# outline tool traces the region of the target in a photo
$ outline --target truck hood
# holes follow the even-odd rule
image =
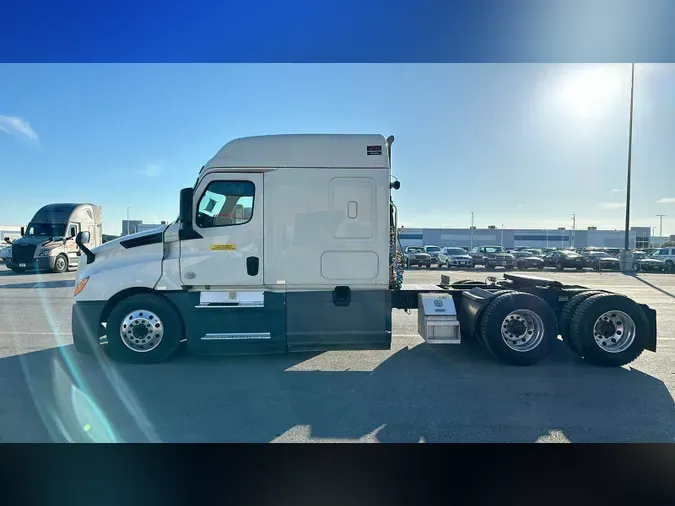
[[[24,236],[14,241],[11,246],[18,246],[30,245],[41,246],[46,248],[50,248],[62,245],[62,240],[51,240],[54,238],[44,237],[28,237]],[[3,246],[9,246],[11,245],[6,244]]]
[[[112,240],[98,246],[92,249],[92,252],[97,255],[101,254],[105,254],[119,249],[123,249],[122,242],[132,239],[155,235],[159,233],[163,234],[166,229],[167,229],[168,225],[162,225],[157,228],[123,236]]]

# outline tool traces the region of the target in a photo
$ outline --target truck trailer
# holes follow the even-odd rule
[[[50,271],[61,273],[77,267],[81,251],[75,240],[78,233],[84,231],[88,232],[92,248],[102,244],[102,210],[100,206],[86,203],[57,203],[43,206],[36,213],[26,228],[21,227],[21,237],[12,242],[11,247],[4,259],[6,266],[17,273],[29,270]]]
[[[645,350],[656,351],[656,311],[621,295],[514,273],[481,281],[469,280],[453,283],[444,275],[438,284],[412,285],[403,282],[403,260],[398,236],[397,211],[391,195],[401,186],[391,173],[391,150],[394,138],[368,134],[259,136],[236,139],[223,146],[202,168],[193,187],[181,190],[179,218],[155,230],[133,234],[90,248],[91,235],[83,230],[75,238],[83,253],[79,261],[72,313],[72,333],[77,352],[100,353],[101,338],[107,338],[107,353],[116,359],[140,363],[155,363],[171,358],[183,341],[191,352],[206,354],[237,354],[340,350],[389,350],[392,338],[392,311],[417,309],[419,335],[430,345],[456,345],[467,339],[477,339],[493,357],[510,365],[532,365],[546,357],[559,335],[574,353],[594,364],[619,367],[634,360]]]

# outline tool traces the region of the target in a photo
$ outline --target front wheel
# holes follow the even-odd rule
[[[53,273],[65,273],[68,269],[68,260],[67,256],[63,254],[60,254],[56,257],[53,269]]]
[[[108,347],[112,357],[124,361],[136,363],[157,363],[169,359],[177,350],[184,336],[183,323],[175,307],[166,298],[153,294],[137,294],[123,300],[112,310],[106,324]]]
[[[666,263],[665,270],[665,272],[671,273],[675,272],[675,265],[672,261],[668,260]]]
[[[556,265],[556,269],[559,271],[563,271],[564,269],[563,263],[559,262]]]
[[[485,260],[484,261],[484,266],[486,269],[490,269],[492,267],[489,261],[487,259]]]

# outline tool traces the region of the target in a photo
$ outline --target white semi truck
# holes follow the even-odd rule
[[[656,311],[623,296],[538,278],[505,273],[504,278],[450,283],[444,275],[438,285],[403,285],[396,210],[391,195],[401,184],[392,181],[390,160],[393,139],[377,135],[278,135],[235,139],[224,146],[200,171],[195,185],[180,192],[179,219],[156,230],[126,236],[89,249],[90,234],[82,232],[75,238],[84,253],[79,262],[72,314],[73,339],[77,351],[99,353],[100,338],[107,337],[108,352],[118,359],[144,363],[160,362],[172,356],[183,340],[191,352],[223,354],[334,350],[390,349],[392,334],[392,311],[418,309],[418,332],[428,344],[459,344],[464,337],[477,338],[492,355],[504,362],[516,365],[532,365],[545,357],[559,334],[576,354],[595,364],[619,366],[632,361],[646,349],[656,351]]]
[[[102,243],[102,207],[87,203],[55,203],[46,205],[39,209],[25,228],[21,226],[20,233],[21,237],[13,241],[10,247],[2,249],[3,259],[6,265],[15,272],[23,272],[28,270],[49,271],[61,273],[76,267],[81,251],[75,240],[77,234],[83,230],[89,233],[90,246],[94,247]]]

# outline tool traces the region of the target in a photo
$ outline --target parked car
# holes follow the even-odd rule
[[[529,248],[525,250],[523,250],[537,257],[544,258],[542,257],[546,255],[542,249],[533,248]]]
[[[606,248],[605,247],[604,252],[614,257],[618,257],[620,255],[621,251],[621,249],[619,248]]]
[[[603,251],[594,250],[592,251],[586,251],[583,255],[586,262],[586,266],[596,270],[620,270],[620,263],[619,259]]]
[[[513,269],[515,266],[515,258],[513,255],[506,252],[505,248],[498,246],[483,246],[479,247],[474,247],[469,254],[472,258],[472,262],[473,266],[479,265],[483,265],[487,268],[493,268],[499,266],[505,267],[507,269]]]
[[[441,249],[440,247],[432,245],[425,245],[424,248],[425,252],[430,255],[432,264],[436,264],[439,268],[440,267],[440,263],[439,256]]]
[[[544,257],[544,265],[547,266],[554,267],[558,270],[563,270],[566,268],[575,268],[578,270],[583,270],[586,265],[585,257],[575,252],[562,250],[550,253]]]
[[[637,272],[643,271],[648,272],[666,272],[666,262],[646,254],[645,252],[640,251],[633,253],[633,270]]]
[[[518,251],[513,253],[516,263],[516,267],[523,270],[530,269],[544,269],[544,260],[540,257],[535,255],[529,251]]]
[[[425,267],[430,268],[432,263],[431,256],[427,253],[423,247],[407,246],[404,251],[404,260],[406,268],[410,268],[414,266]]]
[[[461,248],[453,247],[444,247],[439,254],[439,268],[444,266],[448,268],[455,267],[473,267],[472,258],[467,251]]]
[[[663,247],[654,252],[652,256],[657,259],[663,260],[665,262],[666,272],[675,273],[675,247]]]

